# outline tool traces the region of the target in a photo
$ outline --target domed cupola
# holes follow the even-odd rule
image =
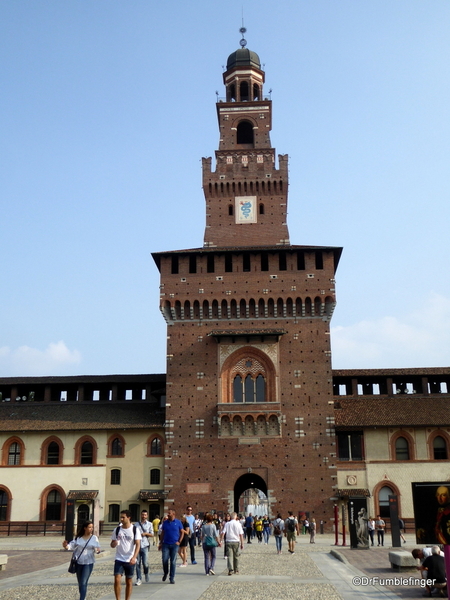
[[[227,69],[223,76],[226,89],[226,102],[240,102],[259,101],[263,99],[263,92],[262,88],[264,81],[264,73],[261,69],[261,64],[258,54],[246,48],[247,42],[243,36],[240,42],[241,48],[229,55],[227,62]],[[240,30],[242,35],[247,31],[243,26]]]
[[[261,66],[259,56],[254,52],[244,47],[239,49],[234,52],[228,57],[227,64],[227,70],[231,69],[235,67],[240,67],[247,66],[254,67],[260,70]]]

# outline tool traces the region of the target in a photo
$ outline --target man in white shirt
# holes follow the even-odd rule
[[[136,565],[136,585],[139,586],[142,582],[142,566],[144,571],[145,581],[147,584],[149,581],[149,574],[148,555],[150,543],[150,539],[154,534],[152,523],[148,521],[148,513],[146,510],[142,510],[141,515],[141,520],[135,523],[136,527],[140,531],[142,539]]]
[[[226,535],[226,548],[228,571],[228,575],[237,574],[239,573],[238,566],[238,557],[239,547],[243,549],[244,532],[240,522],[238,521],[236,512],[231,513],[231,520],[226,522],[223,527],[221,534],[221,543]]]
[[[125,596],[125,600],[130,600],[132,591],[132,580],[138,553],[140,548],[141,535],[137,527],[131,523],[131,514],[129,510],[125,510],[120,512],[120,519],[121,525],[113,530],[110,546],[116,549],[116,554],[114,566],[114,590],[116,600],[120,600],[121,590],[121,578],[124,573],[126,578]]]

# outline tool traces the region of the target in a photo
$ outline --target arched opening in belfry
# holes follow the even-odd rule
[[[237,127],[237,144],[247,144],[254,145],[254,136],[253,125],[248,121],[241,121]]]
[[[257,515],[262,516],[269,513],[269,508],[267,484],[262,477],[251,472],[251,470],[237,479],[234,488],[234,511],[241,514],[247,514],[251,512],[253,516]]]
[[[250,100],[249,99],[249,86],[248,82],[244,81],[243,80],[240,84],[240,100],[241,102]]]

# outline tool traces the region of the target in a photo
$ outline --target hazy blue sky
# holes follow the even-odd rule
[[[337,277],[338,304],[331,324],[334,368],[450,366],[450,116],[450,3],[446,0],[241,0],[215,1],[91,0],[1,0],[0,5],[0,175],[1,245],[0,376],[165,372],[165,323],[159,311],[159,276],[150,252],[202,246],[204,225],[204,200],[201,188],[201,156],[213,156],[219,138],[215,111],[216,89],[223,96],[222,69],[229,54],[239,47],[242,5],[249,48],[259,53],[266,75],[266,90],[272,89],[274,122],[271,140],[279,153],[290,155],[289,227],[291,243],[344,246]]]

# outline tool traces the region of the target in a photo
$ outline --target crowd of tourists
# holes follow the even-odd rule
[[[253,516],[251,512],[246,516],[239,515],[235,512],[227,513],[222,517],[214,512],[201,515],[193,513],[192,506],[188,506],[178,520],[175,509],[169,509],[166,516],[161,519],[157,515],[151,522],[148,518],[148,512],[143,510],[139,521],[133,523],[130,511],[125,510],[120,513],[120,523],[112,532],[110,545],[116,552],[114,567],[114,588],[116,600],[120,600],[122,576],[125,576],[125,600],[131,599],[134,575],[136,587],[149,580],[148,553],[151,545],[156,546],[161,551],[163,572],[162,581],[169,579],[169,583],[174,584],[178,556],[180,560],[178,567],[185,568],[189,563],[196,565],[196,549],[201,545],[203,552],[204,568],[206,576],[215,576],[215,567],[218,551],[223,549],[223,556],[227,561],[228,576],[239,574],[239,558],[245,539],[247,544],[257,543],[267,545],[272,535],[275,540],[277,554],[282,554],[283,537],[287,540],[289,554],[294,554],[296,537],[301,531],[309,533],[311,543],[315,543],[316,524],[314,519],[299,522],[292,512],[288,512],[287,518],[283,519],[280,513],[272,521],[267,515]],[[89,521],[80,525],[73,541],[63,543],[64,548],[73,551],[73,571],[77,577],[80,595],[80,600],[85,600],[89,578],[93,569],[96,553],[100,552],[98,537],[93,534],[93,523]]]

